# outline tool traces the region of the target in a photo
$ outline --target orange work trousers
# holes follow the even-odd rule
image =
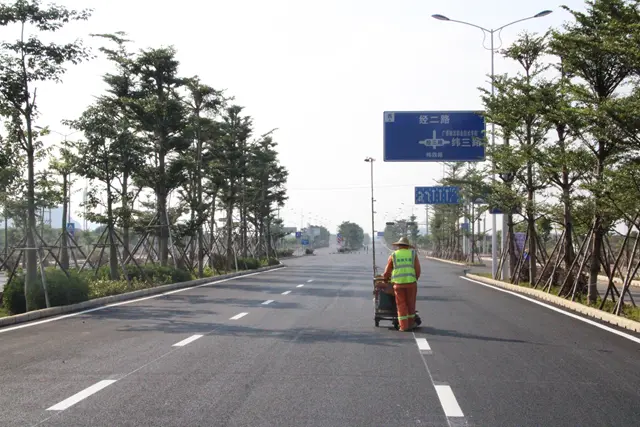
[[[416,313],[417,284],[416,282],[408,284],[395,284],[393,285],[396,301],[399,324],[402,331],[406,331],[414,326]]]

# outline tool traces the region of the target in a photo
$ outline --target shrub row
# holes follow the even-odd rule
[[[173,283],[179,283],[196,279],[190,272],[172,267],[147,264],[140,267],[133,265],[127,265],[127,274],[131,282],[131,286],[124,277],[120,268],[118,280],[111,280],[109,266],[104,266],[97,270],[97,274],[93,271],[87,271],[79,273],[73,269],[69,271],[69,277],[61,270],[53,268],[45,268],[46,283],[51,306],[69,305],[96,298],[121,294],[127,292]],[[20,270],[17,275],[5,286],[1,305],[11,314],[19,314],[26,312],[26,303],[24,293],[24,274]],[[36,285],[28,293],[29,307],[33,310],[47,308],[40,274]],[[239,258],[238,263],[239,270],[254,270],[264,266],[272,266],[280,263],[277,259],[260,260],[253,258]],[[212,277],[217,275],[208,265],[204,270],[204,277]]]

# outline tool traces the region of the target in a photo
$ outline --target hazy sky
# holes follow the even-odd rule
[[[205,83],[226,91],[253,116],[257,134],[276,128],[281,162],[289,169],[289,201],[281,213],[289,226],[300,226],[302,220],[325,224],[333,231],[342,220],[351,220],[370,230],[369,165],[362,160],[369,155],[375,158],[376,221],[382,230],[384,221],[415,212],[424,223],[424,206],[414,206],[414,186],[430,185],[443,174],[440,163],[383,163],[382,158],[382,112],[386,110],[481,110],[478,86],[489,87],[490,51],[483,49],[481,31],[464,25],[434,20],[431,15],[437,13],[485,27],[497,27],[549,8],[554,14],[511,26],[501,34],[506,46],[524,29],[539,33],[560,25],[571,16],[559,8],[559,2],[544,0],[534,3],[510,0],[453,0],[438,2],[423,0],[185,0],[173,3],[144,0],[65,0],[57,3],[72,7],[94,8],[94,15],[87,23],[75,24],[55,37],[59,40],[81,36],[91,46],[98,46],[88,33],[126,31],[139,49],[172,45],[177,49],[183,76],[199,75]],[[110,66],[102,57],[87,64],[71,67],[62,84],[39,87],[40,124],[63,133],[69,132],[59,121],[77,117],[103,88],[101,76]],[[515,71],[515,66],[496,55],[496,73]],[[17,37],[16,28],[4,29],[3,39]],[[582,0],[564,1],[572,8],[583,9]],[[79,193],[73,199],[76,207],[82,198]],[[46,142],[55,143],[60,137],[52,136]]]

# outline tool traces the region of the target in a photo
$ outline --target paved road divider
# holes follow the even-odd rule
[[[490,285],[517,293],[531,296],[539,300],[547,301],[555,305],[560,306],[596,319],[636,332],[640,333],[640,322],[629,319],[576,302],[562,298],[537,289],[528,288],[472,274],[466,274],[465,277],[474,281]]]
[[[160,294],[175,290],[197,286],[202,286],[237,277],[246,276],[262,272],[283,268],[283,263],[275,266],[262,267],[257,269],[228,274],[189,281],[165,285],[134,291],[112,296],[98,298],[71,305],[60,306],[31,311],[26,313],[0,318],[0,328],[2,327],[31,321],[90,309],[104,306],[118,302],[132,300],[148,296]]]

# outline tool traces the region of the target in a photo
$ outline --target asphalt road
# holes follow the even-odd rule
[[[206,286],[17,329],[0,329],[0,426],[281,426],[489,426],[640,426],[640,344],[517,297],[458,278],[463,268],[423,260],[424,277],[420,284],[418,305],[424,324],[415,334],[394,331],[388,323],[375,328],[373,322],[369,256],[362,254],[321,254],[287,261],[288,268]]]

